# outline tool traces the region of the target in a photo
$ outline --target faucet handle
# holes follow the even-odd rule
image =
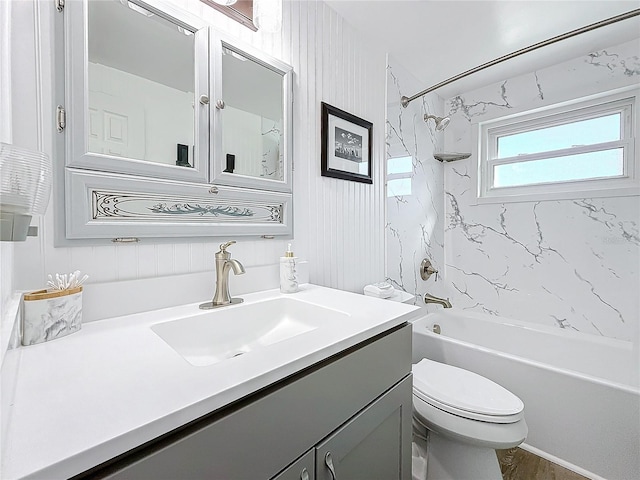
[[[426,281],[430,278],[431,275],[435,274],[435,281],[439,280],[438,279],[438,271],[433,266],[430,260],[426,258],[422,260],[419,271],[422,279]]]
[[[227,253],[226,250],[228,247],[236,243],[235,239],[230,241],[223,244],[220,244],[220,252],[217,253]]]

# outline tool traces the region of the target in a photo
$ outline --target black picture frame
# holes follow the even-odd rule
[[[372,134],[373,124],[370,122],[323,102],[321,106],[322,117],[321,126],[321,176],[372,184],[373,182],[372,147],[373,143]]]

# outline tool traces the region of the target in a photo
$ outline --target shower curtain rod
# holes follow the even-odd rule
[[[516,51],[498,58],[450,78],[428,88],[410,97],[402,96],[401,101],[402,106],[406,108],[410,102],[448,84],[473,74],[502,62],[532,51],[578,35],[584,33],[624,20],[640,15],[640,9],[636,9],[607,19],[606,19],[566,33],[557,36]]]

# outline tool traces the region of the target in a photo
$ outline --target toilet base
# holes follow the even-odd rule
[[[414,435],[413,456],[413,480],[503,480],[495,450],[490,448],[470,445],[458,442],[433,432],[429,431],[427,441]],[[426,448],[427,455],[425,468],[425,459],[417,453],[422,454]],[[424,477],[426,469],[426,478]]]

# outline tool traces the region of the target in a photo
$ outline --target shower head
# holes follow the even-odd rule
[[[441,131],[445,129],[449,124],[450,122],[450,118],[448,117],[438,117],[434,115],[430,115],[426,114],[424,116],[424,121],[426,122],[430,119],[434,119],[434,120],[436,124],[436,130]]]

